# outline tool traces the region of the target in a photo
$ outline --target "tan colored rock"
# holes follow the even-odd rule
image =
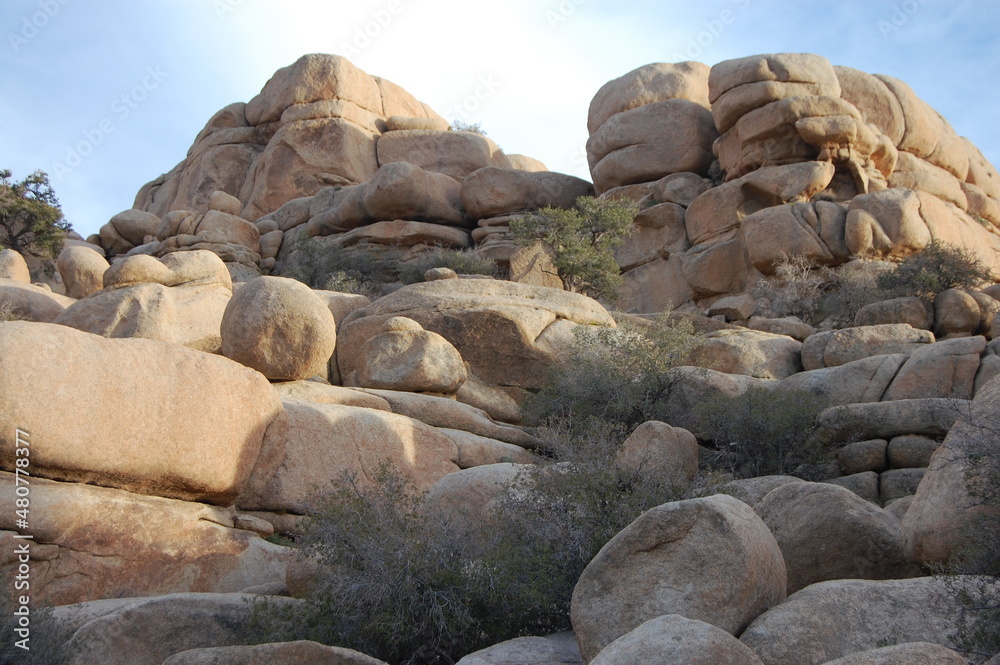
[[[217,285],[232,292],[232,282],[229,272],[221,259],[212,252],[204,250],[196,250],[169,254],[159,259],[145,255],[130,256],[116,263],[104,273],[104,288],[116,288],[151,283],[169,287],[188,286]]]
[[[828,406],[875,402],[879,402],[907,359],[903,353],[873,356],[850,362],[839,366],[806,371],[795,374],[781,381],[775,388],[776,390],[805,391],[821,397]]]
[[[789,595],[816,582],[837,579],[892,579],[915,576],[919,571],[907,562],[900,543],[900,526],[897,519],[848,489],[824,483],[794,483],[781,486],[771,492],[754,508],[771,530],[782,552],[787,570]],[[835,549],[829,548],[832,542],[838,543]]]
[[[284,397],[285,417],[269,429],[246,490],[237,501],[242,509],[306,513],[317,491],[343,478],[345,473],[354,474],[360,484],[370,483],[380,465],[387,463],[421,490],[427,489],[446,474],[458,471],[456,446],[447,436],[411,418],[365,408],[300,401]]]
[[[460,198],[461,185],[448,175],[425,170],[413,164],[400,162],[387,164],[379,168],[370,181],[362,185],[344,188],[335,192],[331,204],[324,210],[316,212],[308,224],[309,235],[314,236],[348,231],[374,222],[400,220],[424,221],[451,226],[468,226]]]
[[[898,256],[902,257],[923,249],[932,241],[932,234],[921,212],[921,198],[911,189],[888,189],[855,197],[851,202],[845,229],[846,244],[853,254],[861,256],[869,255]]]
[[[241,492],[258,454],[267,426],[282,412],[279,400],[263,377],[227,359],[149,340],[110,340],[57,325],[17,322],[0,324],[0,371],[6,385],[19,387],[5,398],[4,417],[12,433],[16,427],[30,433],[32,440],[32,473],[45,477],[107,485],[141,493],[227,504]],[[0,456],[0,467],[14,469],[13,447]],[[38,395],[52,396],[43,402]]]
[[[145,238],[151,235],[155,236],[161,222],[160,218],[153,213],[135,209],[130,209],[117,214],[108,223],[101,227],[100,232],[101,245],[106,249],[118,254],[122,254],[137,246],[145,244]]]
[[[789,483],[804,483],[801,479],[790,476],[764,476],[752,478],[740,479],[705,489],[708,495],[715,493],[729,495],[754,508],[766,495],[776,488]]]
[[[452,249],[469,249],[474,245],[469,232],[464,229],[438,224],[404,220],[377,222],[359,227],[337,236],[336,243],[337,247],[349,247],[361,244],[374,244],[402,248],[417,247],[421,246],[426,247]]]
[[[506,168],[485,167],[470,174],[461,182],[461,200],[469,218],[475,220],[537,210],[545,207],[572,208],[579,196],[593,196],[594,189],[591,183],[576,177],[553,172],[529,172]]]
[[[814,435],[818,441],[827,443],[880,438],[887,439],[906,434],[915,434],[936,437],[945,435],[967,407],[968,401],[942,398],[927,398],[865,403],[855,403],[832,407],[822,412],[817,419],[817,429]]]
[[[165,594],[192,591],[213,593],[234,592],[253,586],[282,580],[293,551],[266,542],[255,533],[235,527],[235,511],[198,503],[132,494],[121,490],[74,483],[62,483],[36,478],[31,479],[31,522],[33,564],[31,574],[31,596],[35,602],[49,606],[125,596]],[[18,542],[11,537],[15,527],[15,482],[13,473],[0,473],[5,514],[0,520],[0,540],[11,553]],[[17,565],[16,558],[4,559],[2,573],[13,575]]]
[[[747,505],[729,496],[717,496],[665,504],[647,511],[605,545],[585,569],[573,593],[571,619],[584,659],[590,661],[607,645],[652,618],[668,614],[680,614],[688,618],[704,621],[732,634],[740,632],[754,617],[783,599],[786,579],[781,553],[769,530]]]
[[[381,398],[388,402],[393,412],[413,418],[432,426],[440,428],[456,429],[530,449],[540,448],[542,442],[523,428],[494,421],[485,411],[445,397],[385,390],[361,389],[365,392]]]
[[[967,195],[961,185],[961,181],[952,174],[945,170],[916,157],[908,152],[900,152],[896,168],[887,183],[893,188],[903,188],[928,193],[952,204],[963,210],[967,210],[969,206]]]
[[[569,348],[576,325],[614,325],[613,320],[599,303],[582,295],[558,290],[497,280],[461,279],[419,283],[406,286],[377,300],[360,316],[342,325],[339,334],[342,341],[338,358],[342,375],[346,377],[358,367],[357,349],[367,340],[379,333],[383,322],[393,316],[405,316],[416,320],[423,328],[440,334],[456,347],[476,375],[492,385],[530,388],[540,386],[549,365]]]
[[[708,312],[709,317],[723,316],[728,321],[745,321],[750,319],[757,305],[752,296],[745,295],[725,297],[718,300],[709,307]]]
[[[803,364],[806,365],[806,358],[815,358],[821,362],[820,367],[834,367],[872,356],[891,354],[909,354],[934,342],[936,337],[928,331],[915,329],[910,324],[884,324],[860,326],[821,333],[808,338],[803,344]],[[810,363],[810,370],[817,362],[813,359]]]
[[[638,474],[654,476],[666,484],[686,489],[694,479],[698,469],[698,446],[695,437],[687,430],[656,421],[649,421],[637,427],[624,442],[616,454],[616,463],[621,469]]]
[[[879,502],[886,504],[901,498],[915,495],[919,485],[926,473],[925,469],[891,469],[879,474]]]
[[[376,138],[374,133],[350,121],[339,118],[326,118],[296,121],[283,125],[270,140],[244,180],[239,196],[244,205],[241,216],[252,221],[279,208],[288,201],[301,197],[314,195],[330,183],[330,175],[351,182],[365,182],[377,172]]]
[[[756,653],[766,665],[781,665],[792,662],[807,665],[820,665],[848,655],[891,645],[922,641],[954,648],[953,636],[962,610],[954,589],[941,578],[919,578],[903,580],[874,581],[864,580],[841,580],[818,583],[802,590],[757,618],[739,638]]]
[[[986,348],[985,337],[978,336],[940,341],[915,350],[901,369],[883,397],[885,401],[927,398],[950,398],[964,400],[972,399],[975,377],[980,365],[980,356]]]
[[[1000,382],[992,381],[985,385],[933,455],[926,473],[918,488],[914,499],[902,522],[904,546],[911,561],[922,565],[945,562],[961,545],[960,531],[980,514],[989,514],[989,508],[977,505],[967,489],[966,476],[970,472],[969,456],[981,453],[993,440],[998,402],[1000,398]]]
[[[847,212],[840,206],[826,202],[814,203],[801,203],[766,208],[748,216],[742,221],[742,232],[750,260],[756,269],[767,275],[774,273],[776,267],[789,256],[804,257],[817,265],[838,265],[847,261],[851,254],[843,240]]]
[[[763,168],[748,175],[708,190],[693,201],[688,208],[685,216],[686,232],[693,246],[719,237],[728,231],[738,228],[746,217],[762,209],[789,203],[806,202],[828,186],[836,173],[833,164],[826,162],[805,162],[796,164]]]
[[[487,137],[475,133],[446,131],[411,130],[390,132],[378,139],[377,150],[378,165],[381,167],[394,162],[408,162],[428,171],[444,174],[460,180],[481,168],[492,166],[511,169],[511,164],[497,144]]]
[[[932,455],[941,445],[939,441],[926,437],[910,435],[895,437],[888,443],[888,461],[890,466],[895,469],[912,468],[925,468],[929,466]]]
[[[812,335],[816,334],[816,329],[794,316],[779,318],[768,318],[760,316],[750,316],[747,325],[750,329],[757,330],[779,335],[784,335],[803,342]],[[805,365],[805,351],[803,347],[803,365]]]
[[[325,367],[336,346],[336,323],[326,304],[305,285],[292,279],[269,276],[247,282],[234,296],[227,307],[221,325],[222,351],[225,356],[261,372],[270,379],[283,380],[305,379],[325,372]]]
[[[91,249],[84,247],[66,247],[60,254],[55,264],[66,287],[66,295],[71,298],[83,298],[104,288],[104,271],[111,267],[103,256]]]
[[[659,662],[682,663],[693,665],[762,665],[758,657],[746,646],[730,634],[710,624],[701,621],[689,619],[677,614],[670,614],[649,620],[627,634],[620,637],[606,647],[591,661],[592,665],[622,665]]]
[[[648,313],[669,311],[690,301],[694,297],[682,270],[683,260],[680,255],[673,255],[666,259],[657,259],[629,270],[623,274],[624,284],[618,291],[619,295],[617,306],[619,310],[634,313]]]
[[[930,330],[932,326],[934,317],[933,308],[920,298],[912,297],[902,297],[870,304],[861,308],[855,316],[854,326],[872,326],[886,324],[907,324],[916,329]]]
[[[523,171],[534,172],[544,172],[550,170],[544,163],[537,159],[523,155],[517,154],[508,154],[507,157],[511,168]]]
[[[450,126],[446,120],[439,118],[433,118],[411,117],[395,115],[387,118],[386,123],[387,131],[427,130],[440,131],[448,131]]]
[[[374,395],[353,389],[330,385],[313,381],[290,381],[272,384],[276,392],[283,398],[289,398],[321,404],[330,404],[365,408],[386,411],[393,411],[387,401]]]
[[[872,123],[895,145],[899,145],[905,131],[905,120],[902,108],[897,98],[881,80],[869,74],[848,67],[833,66],[841,86],[841,95],[843,99],[852,104],[859,110],[866,122]]]
[[[595,95],[591,102],[588,117],[588,131],[592,135],[613,116],[645,105],[673,99],[688,100],[709,109],[708,88],[709,67],[699,62],[688,61],[676,63],[656,63],[643,66],[605,84]]]
[[[481,436],[460,430],[450,429],[441,427],[439,431],[449,437],[456,445],[458,452],[457,465],[463,469],[506,463],[523,464],[536,464],[542,461],[540,457],[520,446]]]
[[[788,97],[798,97],[811,95],[840,97],[841,88],[836,73],[828,60],[821,56],[810,54],[769,54],[724,61],[713,66],[709,78],[709,98],[712,104],[712,113],[720,133],[728,131],[742,115],[769,103]]]
[[[726,240],[713,241],[692,247],[684,256],[681,265],[681,271],[693,298],[706,298],[722,294],[730,294],[744,292],[750,280],[750,273],[754,270],[747,257],[745,247],[739,237]]]
[[[355,373],[347,377],[348,385],[409,392],[424,392],[450,394],[455,394],[467,378],[467,370],[457,349],[443,337],[436,333],[424,330],[413,320],[416,329],[401,330],[391,326],[395,318],[387,321],[381,334],[367,340],[357,352],[360,362]]]
[[[208,205],[209,210],[214,210],[235,216],[239,216],[242,205],[239,199],[224,191],[218,190],[211,194]]]
[[[542,637],[522,637],[507,641],[470,654],[461,659],[456,665],[582,665],[583,662],[575,638],[571,632],[564,632]]]
[[[783,379],[802,371],[801,354],[802,343],[789,337],[746,329],[718,331],[706,334],[688,356],[687,363],[731,374],[740,374],[767,379]]]
[[[510,258],[510,281],[519,283],[563,290],[563,284],[554,261],[554,253],[550,247],[539,242],[532,245],[519,248]]]
[[[16,281],[31,284],[31,275],[23,256],[8,247],[0,251],[0,279]]]
[[[9,316],[11,320],[18,320],[50,323],[60,316],[67,307],[77,302],[71,298],[54,293],[50,290],[16,279],[6,279],[0,278],[0,308],[9,309]]]
[[[868,471],[879,472],[889,469],[887,453],[888,442],[882,438],[849,443],[838,451],[837,458],[845,474],[852,475]]]
[[[629,270],[660,258],[666,258],[675,253],[683,252],[690,248],[684,223],[685,208],[675,203],[660,203],[640,211],[633,221],[634,227],[632,233],[615,251],[615,258],[622,270]]]
[[[922,642],[913,642],[878,648],[868,651],[851,654],[832,661],[828,661],[826,665],[909,665],[913,663],[922,663],[928,665],[966,665],[968,661],[957,652],[939,645]]]
[[[302,602],[288,598],[276,598],[234,593],[177,593],[164,596],[84,603],[58,608],[53,611],[53,620],[70,636],[63,649],[68,653],[67,665],[84,665],[97,662],[113,665],[159,665],[172,655],[199,648],[238,644],[247,638],[240,632],[251,616],[256,603],[261,602],[280,608]]]
[[[297,641],[292,642],[243,646],[211,647],[192,649],[176,654],[163,661],[163,665],[270,665],[274,663],[295,663],[299,665],[385,665],[384,662],[353,650],[328,646],[309,641]]]
[[[422,507],[425,512],[434,515],[460,531],[467,530],[494,522],[496,512],[504,500],[516,487],[530,482],[529,472],[534,466],[508,463],[496,463],[457,471],[440,478],[427,492]]]
[[[694,173],[705,176],[714,158],[711,147],[718,135],[709,112],[704,106],[682,99],[672,99],[638,107],[613,116],[591,135],[587,143],[588,160],[596,190],[600,192],[625,185],[654,181],[674,173]]]
[[[958,289],[948,289],[937,294],[934,300],[935,319],[934,324],[935,333],[940,337],[944,337],[948,335],[967,335],[973,333],[981,325],[981,311],[978,303],[972,295]]]

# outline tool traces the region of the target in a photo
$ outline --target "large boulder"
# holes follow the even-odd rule
[[[967,412],[969,401],[940,398],[911,399],[883,402],[846,404],[825,409],[817,418],[817,428],[814,434],[815,439],[825,443],[853,441],[878,438],[887,439],[906,434],[915,434],[936,437],[944,436],[960,416]]]
[[[531,212],[544,207],[571,208],[579,196],[592,196],[594,192],[593,185],[579,178],[554,172],[531,172],[493,167],[485,167],[474,172],[464,179],[461,186],[461,199],[469,219],[478,220],[522,212]]]
[[[31,481],[31,550],[33,561],[31,583],[32,601],[45,605],[61,605],[105,598],[185,592],[236,592],[254,586],[281,582],[294,552],[263,540],[257,533],[239,527],[236,511],[199,503],[139,495],[115,489],[75,483],[54,482],[35,477]],[[4,517],[0,518],[0,538],[6,550],[13,552],[18,541],[12,537],[15,530],[15,474],[2,472],[0,478],[3,494]],[[17,566],[16,557],[4,558],[0,570],[6,575],[14,576]]]
[[[0,384],[9,388],[2,401],[5,407],[0,415],[6,432],[27,431],[31,444],[31,474],[45,477],[112,486],[140,493],[228,504],[243,490],[263,441],[265,430],[282,411],[279,400],[263,376],[227,359],[152,340],[112,340],[53,324],[14,322],[0,324]],[[13,445],[0,453],[0,469],[13,470],[16,462]]]
[[[889,581],[843,580],[823,582],[805,588],[760,616],[743,632],[740,639],[758,655],[765,665],[784,665],[788,663],[818,665],[852,654],[890,645],[918,642],[928,642],[955,648],[954,636],[962,616],[962,608],[957,591],[963,586],[960,581],[950,582],[936,577]]]
[[[227,357],[259,371],[270,379],[283,380],[305,379],[326,373],[326,365],[336,348],[337,326],[330,309],[311,289],[300,282],[282,277],[266,276],[247,282],[229,302],[221,323],[222,353]]]
[[[802,350],[802,360],[804,368],[808,370],[837,366],[871,356],[891,354],[909,354],[919,348],[935,341],[934,335],[928,330],[915,329],[907,323],[868,325],[823,332],[812,335],[805,340]]]
[[[703,621],[694,620],[675,614],[668,614],[647,621],[632,631],[618,638],[602,650],[590,663],[594,665],[632,665],[638,663],[683,663],[687,665],[761,665],[759,658],[744,644],[727,632]]]
[[[6,248],[0,251],[0,279],[17,281],[30,284],[32,280],[28,266],[23,256],[11,248]]]
[[[50,290],[28,283],[19,279],[10,279],[0,278],[0,308],[6,311],[6,316],[12,320],[17,320],[50,323],[56,320],[68,307],[76,302],[74,299],[54,293]]]
[[[375,222],[407,220],[462,227],[469,225],[462,206],[461,187],[458,181],[447,175],[425,170],[414,164],[403,162],[396,162],[381,166],[371,179],[363,184],[331,191],[332,198],[324,209],[317,210],[308,223],[308,233],[312,236],[346,232]],[[325,198],[321,195],[314,199],[313,206]]]
[[[854,653],[832,661],[828,661],[825,665],[910,665],[914,663],[920,663],[924,665],[966,665],[969,661],[958,652],[939,645],[925,642],[911,642]]]
[[[149,236],[155,236],[161,222],[160,218],[150,212],[130,208],[116,215],[106,224],[100,228],[99,233],[102,247],[115,254],[124,254],[135,247],[145,244]]]
[[[980,357],[986,347],[986,339],[980,336],[939,341],[915,350],[901,369],[883,397],[883,400],[918,399],[923,398],[948,398],[967,400],[972,398],[976,375],[980,365]]]
[[[572,633],[565,632],[542,637],[522,637],[507,641],[470,654],[462,658],[456,665],[579,665],[583,662],[579,652],[579,648]]]
[[[689,431],[659,421],[649,421],[638,426],[623,443],[616,454],[616,464],[624,470],[643,475],[653,475],[666,484],[680,488],[687,488],[697,475],[699,458],[697,440]]]
[[[962,531],[980,515],[996,514],[996,509],[983,505],[970,494],[968,482],[978,479],[974,466],[977,456],[995,456],[998,405],[1000,407],[1000,380],[994,380],[985,385],[931,458],[929,468],[918,486],[914,500],[902,521],[904,547],[910,560],[922,565],[946,562],[962,545],[964,537]]]
[[[511,169],[511,163],[497,144],[487,137],[477,133],[454,131],[410,130],[390,132],[380,137],[377,144],[377,158],[380,167],[396,162],[408,162],[425,170],[443,174],[459,180],[482,168],[492,166]]]
[[[799,372],[781,381],[775,388],[776,390],[807,391],[822,398],[826,406],[831,406],[875,402],[879,402],[907,359],[902,353],[867,357],[841,365]]]
[[[683,99],[671,99],[641,106],[612,116],[591,135],[587,143],[587,155],[596,189],[601,192],[625,185],[654,181],[675,173],[694,173],[706,176],[713,160],[712,145],[718,136],[710,112],[702,105]]]
[[[295,642],[264,644],[249,646],[231,646],[211,647],[192,649],[178,653],[164,660],[162,665],[271,665],[275,663],[286,663],[298,665],[386,665],[384,662],[353,650],[337,647],[332,647],[309,641],[296,641]]]
[[[583,295],[548,288],[495,280],[452,279],[420,283],[406,286],[354,313],[340,327],[340,351],[338,359],[342,376],[348,376],[360,366],[357,351],[369,339],[379,333],[385,321],[395,316],[404,316],[418,322],[424,329],[440,334],[455,346],[477,376],[494,385],[537,389],[544,382],[547,369],[557,357],[569,349],[575,328],[579,325],[615,326],[613,319],[599,303]]]
[[[420,490],[425,490],[446,475],[458,471],[456,446],[450,438],[433,428],[411,418],[368,408],[309,402],[284,398],[285,416],[269,428],[246,490],[237,503],[243,509],[305,514],[318,493],[351,474],[363,485],[376,476],[380,465],[388,464]]]
[[[405,317],[395,317],[386,321],[380,334],[366,341],[357,352],[360,362],[356,373],[345,378],[345,385],[411,392],[423,392],[453,394],[465,383],[468,374],[461,356],[455,347],[439,334],[424,330],[418,323]]]
[[[706,334],[688,356],[688,364],[705,367],[731,374],[741,374],[764,379],[784,379],[802,371],[801,353],[802,343],[788,336],[747,329],[722,330]]]
[[[605,84],[595,95],[591,102],[588,115],[588,130],[592,135],[612,116],[646,105],[672,99],[686,99],[709,109],[708,83],[709,67],[701,62],[687,61],[676,63],[656,63],[643,66]]]
[[[215,253],[203,250],[170,254],[159,260],[143,255],[128,257],[109,269],[104,281],[105,288],[74,303],[56,319],[56,323],[106,337],[151,339],[178,344],[202,351],[217,353],[221,350],[221,324],[224,313],[232,295],[232,281],[224,263]]]
[[[59,631],[67,637],[62,648],[66,665],[89,665],[95,663],[110,665],[160,665],[172,655],[193,649],[241,644],[251,639],[243,627],[253,614],[257,603],[262,602],[282,608],[302,602],[287,598],[274,598],[234,593],[178,593],[169,595],[116,601],[100,601],[60,607],[53,611],[52,620]]]
[[[917,575],[919,570],[907,564],[902,548],[899,520],[845,488],[823,483],[790,483],[774,489],[754,508],[773,533],[784,557],[788,578],[788,594],[793,593],[816,582],[835,579],[892,579]],[[838,543],[836,549],[830,549],[830,542]]]
[[[711,624],[731,634],[738,634],[753,618],[784,599],[787,580],[780,549],[764,523],[746,504],[724,494],[666,504],[647,511],[605,545],[585,569],[573,593],[570,618],[585,660],[589,661],[613,641],[649,620],[665,614],[677,614]]]
[[[105,258],[95,250],[80,246],[67,246],[59,254],[56,265],[65,286],[67,297],[79,299],[103,289],[103,274],[110,266]]]

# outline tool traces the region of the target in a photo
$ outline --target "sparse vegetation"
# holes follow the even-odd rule
[[[838,327],[853,325],[855,315],[863,306],[879,301],[902,297],[919,297],[930,301],[940,292],[951,288],[975,290],[992,281],[991,273],[972,253],[934,240],[920,252],[913,254],[896,264],[878,261],[856,260],[836,268],[819,266],[802,256],[785,257],[776,267],[774,278],[758,282],[751,293],[761,302],[766,314],[772,316],[796,316],[815,325],[826,319]]]
[[[399,280],[405,284],[417,283],[423,281],[423,275],[429,269],[442,267],[451,269],[460,274],[477,274],[497,278],[501,277],[501,272],[496,262],[473,250],[462,250],[438,249],[422,255],[403,264],[399,272]]]
[[[69,223],[65,221],[57,199],[45,172],[37,170],[19,182],[12,181],[12,171],[0,169],[0,246],[10,248],[22,254],[29,254],[41,258],[56,258],[61,248],[66,234],[70,229]]]
[[[450,127],[451,131],[460,132],[472,133],[484,136],[488,135],[482,127],[480,123],[467,123],[459,119],[452,120]]]
[[[752,385],[746,392],[735,397],[720,395],[698,406],[695,416],[700,422],[702,431],[710,432],[716,451],[710,465],[716,470],[727,472],[741,478],[775,475],[793,475],[812,480],[818,479],[817,464],[822,460],[820,447],[809,443],[809,437],[813,430],[816,418],[825,405],[820,398],[807,391],[797,390],[772,390]]]
[[[579,197],[576,201],[576,209],[545,208],[510,223],[511,234],[522,244],[530,245],[540,241],[552,249],[554,262],[559,276],[567,290],[584,293],[595,298],[614,300],[622,281],[619,268],[614,257],[614,250],[622,244],[632,231],[634,218],[638,212],[638,206],[630,200],[604,200],[591,197]]]
[[[382,295],[386,285],[396,281],[400,254],[398,248],[386,247],[379,254],[355,248],[327,247],[315,240],[306,240],[301,242],[295,251],[297,255],[294,267],[279,274],[301,281],[312,288],[364,295],[373,298]]]
[[[674,322],[664,315],[654,321],[641,324],[634,320],[624,319],[618,328],[577,328],[571,352],[565,360],[552,367],[545,387],[528,401],[525,409],[528,420],[538,424],[560,419],[581,423],[594,419],[614,424],[630,431],[647,420],[672,421],[671,392],[678,380],[678,374],[672,370],[683,364],[698,339],[690,322]]]

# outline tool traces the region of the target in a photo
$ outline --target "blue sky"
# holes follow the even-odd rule
[[[223,105],[252,98],[275,70],[310,52],[341,53],[369,73],[394,81],[443,114],[478,123],[507,151],[542,159],[551,169],[588,177],[583,151],[589,102],[602,84],[646,63],[693,59],[712,64],[727,59],[768,52],[814,52],[838,64],[901,78],[950,121],[958,133],[971,138],[994,164],[1000,164],[1000,4],[994,0],[799,1],[755,0],[646,1],[566,0],[354,0],[350,2],[314,0],[4,0],[0,7],[0,70],[4,89],[0,104],[0,168],[11,168],[18,179],[38,168],[49,172],[68,220],[85,237],[131,204],[139,187],[181,162],[199,129]]]

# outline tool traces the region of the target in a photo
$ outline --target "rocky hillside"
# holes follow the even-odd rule
[[[983,663],[987,655],[969,652],[965,596],[993,599],[992,577],[932,577],[931,572],[963,549],[978,519],[1000,513],[967,478],[998,479],[995,414],[1000,407],[1000,286],[982,276],[1000,274],[1000,175],[902,82],[839,67],[813,55],[776,54],[724,62],[647,65],[603,86],[590,105],[588,148],[593,184],[504,152],[481,134],[456,131],[404,90],[335,56],[311,55],[278,72],[251,102],[231,105],[211,118],[180,165],[143,188],[134,204],[85,242],[68,243],[57,262],[65,294],[33,283],[23,256],[0,252],[0,420],[0,571],[8,586],[3,662],[23,662],[29,645],[39,662],[84,664],[311,663],[611,664],[645,662],[764,664]],[[336,554],[391,541],[429,516],[442,521],[413,551],[353,569],[358,580],[391,576],[440,542],[448,589],[431,588],[443,617],[458,579],[488,588],[484,621],[401,655],[373,638],[322,646],[304,620],[282,641],[257,628],[254,603],[297,614],[345,578]],[[616,304],[542,284],[544,256],[514,243],[508,224],[544,206],[567,208],[586,195],[630,198],[641,206],[632,236],[616,252],[625,285]],[[984,264],[977,278],[870,302],[856,312],[826,311],[812,319],[773,316],[775,290],[796,286],[776,270],[796,256],[806,276],[856,267],[884,274],[945,246],[965,248],[959,260]],[[342,255],[410,264],[444,249],[473,250],[503,270],[476,276],[437,266],[404,286],[397,264],[376,294],[346,293],[282,276]],[[596,440],[608,456],[581,462],[561,438],[584,420],[580,409],[561,423],[538,417],[539,395],[559,401],[554,384],[608,406],[625,397],[660,417],[613,420]],[[317,532],[308,519],[348,477],[354,498],[373,496],[391,470],[418,504],[400,523],[352,504],[356,522],[330,525],[326,550],[301,549]],[[554,577],[580,564],[565,594],[541,599],[548,630],[530,634],[517,611],[490,614],[504,589],[535,570]],[[359,581],[325,621],[348,629],[378,612],[343,610],[367,593]],[[577,517],[626,518],[587,552]],[[532,539],[536,530],[584,552],[553,564]],[[773,453],[772,426],[806,413],[787,450]],[[725,464],[753,437],[762,442],[746,460]],[[537,560],[501,547],[512,532]],[[656,322],[615,310],[672,311]],[[408,598],[389,614],[409,629]],[[664,340],[676,340],[676,353],[659,366]],[[507,623],[515,624],[496,645],[485,638]],[[611,493],[592,493],[609,473]],[[822,282],[812,297],[829,295],[833,282]]]

